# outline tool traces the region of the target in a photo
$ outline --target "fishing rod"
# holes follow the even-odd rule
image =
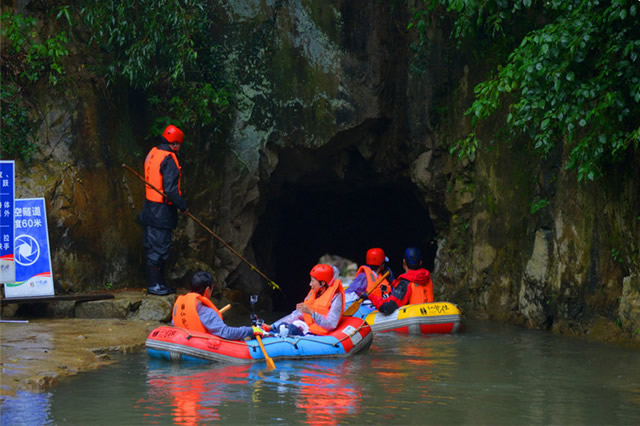
[[[188,216],[213,236],[234,254],[244,262],[254,271],[267,281],[268,284],[275,290],[282,292],[281,288],[272,280],[269,278],[230,245],[215,233],[208,227],[189,212],[187,210],[186,215]],[[167,195],[162,191],[149,182],[142,176],[126,164],[122,164],[122,166],[131,172],[151,188],[157,192],[166,199],[168,200]]]

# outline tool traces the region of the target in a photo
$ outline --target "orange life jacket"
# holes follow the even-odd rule
[[[171,156],[179,170],[178,191],[181,196],[182,194],[180,186],[181,174],[181,169],[176,155],[172,152],[159,149],[155,146],[149,152],[145,160],[145,179],[156,188],[164,192],[163,183],[163,177],[159,170],[162,162],[167,156]],[[146,185],[145,195],[147,200],[154,202],[171,204],[169,200],[167,200],[149,185]]]
[[[342,295],[342,307],[341,312],[344,312],[345,306],[345,297],[343,285],[339,279],[335,279],[333,283],[317,298],[317,291],[311,290],[310,291],[304,301],[304,303],[317,313],[325,316],[329,313],[334,295],[338,292]],[[310,314],[304,314],[304,319],[309,328],[310,332],[317,335],[328,335],[332,330],[327,330],[315,323],[315,322]]]
[[[387,279],[383,279],[378,287],[372,290],[379,276],[369,267],[365,265],[359,267],[356,273],[356,277],[359,273],[364,272],[367,282],[366,292],[370,295],[373,294],[381,297],[381,287],[385,285],[389,288],[389,283]]]
[[[427,284],[418,284],[414,282],[411,282],[412,290],[411,296],[408,304],[416,304],[434,302],[433,289],[433,284],[431,279],[429,276]]]
[[[207,332],[201,321],[197,311],[197,302],[199,301],[206,306],[213,309],[222,319],[221,314],[215,305],[207,298],[195,292],[191,292],[187,294],[179,296],[175,302],[172,317],[174,326],[183,328],[194,331],[203,332]]]

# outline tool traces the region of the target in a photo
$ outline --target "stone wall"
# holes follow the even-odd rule
[[[238,92],[235,117],[229,134],[188,142],[181,153],[185,189],[191,211],[250,261],[255,262],[254,231],[266,207],[286,186],[322,182],[345,182],[356,158],[368,168],[373,184],[391,183],[416,195],[424,209],[424,220],[434,222],[438,248],[434,273],[437,298],[460,304],[467,314],[580,334],[606,329],[636,340],[640,339],[640,251],[640,163],[637,155],[596,183],[579,185],[573,172],[564,170],[564,151],[560,149],[542,162],[532,157],[525,140],[498,145],[470,160],[460,161],[449,156],[447,145],[468,130],[468,122],[462,116],[482,71],[455,52],[448,39],[435,33],[427,69],[419,75],[409,71],[411,34],[406,31],[411,7],[394,2],[348,1],[246,1],[220,2],[218,30],[224,37],[223,62]],[[122,168],[123,162],[141,171],[143,158],[154,142],[146,139],[146,118],[137,107],[139,94],[125,87],[106,90],[99,76],[91,75],[82,61],[92,56],[86,46],[76,45],[67,85],[60,93],[39,88],[33,94],[39,152],[32,164],[18,164],[17,195],[46,197],[57,292],[126,287],[143,288],[141,231],[136,219],[144,198],[142,182]],[[198,268],[216,272],[221,288],[228,286],[243,294],[270,294],[267,287],[243,262],[192,221],[182,217],[174,238],[171,279],[175,285],[186,286],[186,278]],[[532,214],[532,202],[545,199],[548,205]],[[489,134],[497,130],[489,124],[482,132]]]

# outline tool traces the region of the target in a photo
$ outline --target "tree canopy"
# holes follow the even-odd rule
[[[523,136],[532,141],[535,152],[545,157],[556,145],[566,143],[570,148],[567,168],[576,169],[578,181],[593,180],[603,175],[607,166],[623,159],[626,154],[638,148],[640,137],[640,27],[638,19],[640,3],[632,0],[601,1],[597,0],[517,0],[509,2],[502,0],[424,0],[424,8],[415,11],[409,27],[417,30],[423,43],[427,36],[427,29],[432,22],[439,23],[438,17],[453,17],[451,35],[459,41],[475,39],[478,49],[497,54],[500,64],[493,69],[487,79],[477,84],[474,90],[475,98],[465,114],[471,117],[471,131],[466,137],[452,143],[450,151],[463,157],[472,155],[487,142],[480,140],[476,131],[482,121],[500,116],[499,111],[508,110],[501,132],[488,142]]]
[[[155,110],[155,122],[150,134],[159,134],[169,122],[190,128],[205,128],[214,133],[221,132],[232,100],[233,92],[225,77],[219,54],[220,45],[215,40],[213,8],[210,2],[187,0],[176,1],[156,0],[115,0],[107,2],[84,1],[71,7],[80,21],[84,23],[90,34],[90,45],[99,46],[101,53],[98,72],[104,75],[109,85],[123,81],[132,87],[144,90]]]

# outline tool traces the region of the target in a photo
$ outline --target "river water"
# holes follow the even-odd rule
[[[276,361],[276,370],[268,371],[264,364],[240,365],[209,364],[179,365],[149,358],[145,352],[120,357],[116,365],[65,379],[43,394],[23,392],[16,398],[5,401],[2,409],[2,424],[58,424],[91,425],[179,424],[186,425],[214,423],[239,424],[525,424],[640,425],[640,351],[488,322],[471,322],[465,331],[457,335],[411,336],[388,333],[377,334],[370,349],[345,360]]]

